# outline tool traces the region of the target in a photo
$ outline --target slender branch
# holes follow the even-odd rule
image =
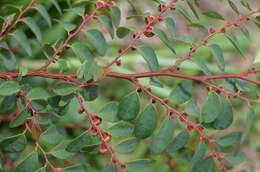
[[[218,30],[211,30],[209,34],[202,40],[201,40],[199,45],[195,45],[191,47],[189,51],[185,56],[181,57],[176,61],[174,65],[169,67],[163,70],[166,71],[173,71],[177,69],[183,62],[192,58],[192,54],[194,54],[197,50],[198,49],[203,46],[207,44],[208,40],[212,37],[218,34],[225,33],[227,28],[231,27],[232,26],[238,25],[241,21],[247,20],[251,19],[249,18],[255,14],[260,13],[260,9],[256,9],[258,10],[252,11],[246,15],[244,15],[235,20],[231,22],[227,22],[224,26],[217,31]]]
[[[4,39],[5,36],[9,34],[9,31],[11,31],[15,29],[17,24],[22,21],[22,18],[26,12],[33,8],[35,8],[36,4],[34,3],[38,0],[31,0],[31,1],[25,9],[20,12],[20,13],[14,22],[9,28],[8,26],[9,24],[5,21],[3,25],[2,30],[0,34],[0,42],[3,38]]]

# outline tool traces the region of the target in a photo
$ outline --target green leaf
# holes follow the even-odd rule
[[[62,11],[58,3],[57,4],[57,0],[51,0],[52,3],[60,14],[62,14]]]
[[[91,52],[87,46],[86,44],[80,42],[76,42],[72,44],[72,49],[73,51],[76,55],[77,56],[79,57],[81,61],[88,60],[92,59],[93,56]]]
[[[207,66],[203,60],[196,58],[194,61],[196,64],[203,72],[204,73],[207,75],[211,75],[212,73]]]
[[[37,88],[32,88],[28,93],[28,98],[31,100],[39,100],[43,99],[41,100],[46,100],[50,97],[51,97],[50,93],[45,89],[44,89],[40,87],[35,87]]]
[[[177,4],[176,7],[177,11],[187,20],[191,23],[192,23],[191,17],[192,18],[186,9],[187,8],[182,7],[181,5]]]
[[[23,48],[29,56],[32,56],[32,50],[30,46],[29,41],[27,38],[26,34],[22,31],[20,30],[16,30],[13,34],[15,39],[16,39],[21,46],[22,48],[23,46]]]
[[[167,17],[165,20],[165,21],[167,28],[171,34],[173,36],[171,37],[176,37],[177,36],[176,31],[175,21],[170,17]]]
[[[18,127],[25,123],[25,122],[27,119],[27,118],[31,116],[29,112],[25,110],[23,110],[18,116],[9,123],[9,127],[12,128]]]
[[[180,132],[168,146],[166,150],[168,153],[172,153],[184,147],[185,145],[188,141],[190,137],[189,133],[187,131],[184,131]]]
[[[244,57],[241,47],[238,41],[236,36],[231,32],[226,32],[228,33],[225,33],[226,38],[228,39],[240,54],[243,58]]]
[[[226,102],[224,102],[220,107],[220,111],[219,115],[215,121],[213,122],[211,126],[215,129],[222,130],[226,129],[227,128],[232,124],[233,120],[233,114],[232,105],[230,103]]]
[[[174,49],[172,44],[173,44],[168,38],[168,37],[164,31],[158,28],[154,29],[153,31],[162,41],[175,55],[176,53]]]
[[[135,119],[139,112],[140,108],[140,104],[139,95],[137,93],[133,92],[123,98],[120,103],[119,106],[117,116],[122,120],[129,121]]]
[[[224,159],[228,162],[233,165],[236,165],[242,163],[246,158],[246,156],[244,152],[232,152],[234,153],[230,153],[225,156]]]
[[[171,118],[169,117],[167,117],[162,123],[158,133],[157,133],[153,139],[153,143],[151,145],[151,150],[154,154],[158,154],[164,151],[170,143],[172,141],[174,130],[173,122]]]
[[[214,167],[214,162],[212,158],[210,157],[206,157],[208,158],[205,158],[196,163],[196,165],[194,167],[192,172],[214,172],[214,169],[216,169],[215,165]]]
[[[66,151],[66,147],[70,144],[71,141],[67,140],[65,140],[61,142],[56,146],[52,149],[51,149],[50,153],[57,158],[62,159],[67,159],[76,154],[71,152]]]
[[[24,66],[19,66],[19,77],[21,77],[26,76],[26,75],[28,72],[28,68]]]
[[[40,166],[40,165],[37,152],[33,152],[29,154],[29,155],[25,157],[25,159],[20,162],[16,167],[14,171],[15,172],[35,172]]]
[[[47,143],[51,145],[55,145],[59,143],[66,138],[66,132],[64,128],[54,125],[51,125],[48,129],[41,134],[40,138],[40,142],[45,144],[46,143]]]
[[[76,91],[78,88],[78,86],[72,83],[68,82],[63,82],[61,83],[60,83],[54,86],[53,88],[53,92],[58,95],[63,96],[69,95]]]
[[[85,101],[91,101],[95,100],[98,96],[99,91],[99,87],[96,85],[91,85],[83,87],[83,91],[82,95]]]
[[[14,81],[5,81],[7,82],[2,82],[4,83],[0,84],[0,95],[3,96],[7,96],[12,95],[18,92],[20,89],[19,83]]]
[[[108,164],[104,169],[102,172],[117,172],[117,166],[114,164]]]
[[[232,133],[227,135],[219,138],[218,140],[217,138],[217,142],[220,146],[225,147],[233,145],[238,141],[241,139],[241,134],[242,136],[241,132],[234,132]]]
[[[245,129],[244,128],[242,135],[240,143],[241,141],[241,143],[244,142],[249,132],[252,127],[254,120],[255,114],[254,109],[250,109],[247,114],[247,117]]]
[[[195,9],[190,1],[191,0],[188,0],[186,1],[188,5],[192,11],[194,15],[195,15],[198,20],[199,18],[199,17]]]
[[[156,110],[154,106],[150,104],[150,105],[147,106],[139,117],[136,123],[135,124],[135,136],[142,139],[146,138],[152,135],[152,134],[156,127],[157,123],[157,114]]]
[[[201,117],[202,117],[202,121],[206,122],[204,123],[209,123],[214,121],[220,115],[221,111],[221,106],[220,102],[219,97],[215,92],[210,92],[208,95],[207,99],[202,108]]]
[[[192,98],[192,82],[188,80],[182,80],[182,81],[178,83],[178,85],[174,88],[170,94],[169,99],[170,100],[174,103],[176,104],[180,104],[184,103]]]
[[[117,138],[125,138],[133,136],[134,129],[134,125],[128,122],[122,121],[115,123],[114,125],[109,128],[108,129],[109,133],[114,137]]]
[[[239,13],[238,8],[236,6],[231,0],[228,0],[229,5],[238,15]]]
[[[52,27],[52,22],[47,10],[46,9],[45,7],[39,4],[38,3],[36,7],[35,7],[38,12],[40,13],[47,23],[49,27]]]
[[[106,54],[107,48],[107,44],[103,34],[99,30],[93,29],[86,31],[86,33],[87,37],[90,41],[93,46],[94,46],[96,50],[99,55],[104,56]]]
[[[111,9],[111,13],[114,25],[116,28],[120,25],[121,15],[121,13],[120,8],[119,8],[116,6],[112,6]]]
[[[118,27],[116,31],[116,34],[118,38],[123,38],[127,36],[131,31],[129,28],[125,27]]]
[[[88,61],[86,59],[83,64],[77,72],[77,76],[79,79],[83,78],[85,78],[83,79],[87,81],[92,79],[96,68],[97,68],[97,64],[95,60],[93,59],[92,59]]]
[[[222,50],[220,46],[216,44],[213,44],[209,47],[211,47],[213,56],[215,59],[220,70],[223,71],[225,70],[225,63]]]
[[[83,133],[71,141],[66,148],[66,151],[71,152],[78,152],[82,149],[81,148],[87,145],[91,145],[93,142],[92,136],[90,135],[88,131],[87,131]]]
[[[105,26],[109,33],[112,39],[114,39],[114,30],[113,26],[112,21],[109,17],[105,15],[101,15],[99,18],[102,24]]]
[[[80,165],[76,165],[68,167],[62,169],[62,172],[85,172],[89,171],[89,170],[86,165],[82,165],[84,164]]]
[[[47,167],[44,166],[44,167],[38,169],[34,172],[47,172]]]
[[[196,164],[197,163],[202,159],[206,151],[206,146],[204,142],[200,142],[199,147],[198,145],[198,149],[193,156],[193,157],[190,163],[188,168],[188,172],[189,172],[193,171],[194,167]]]
[[[153,49],[154,48],[152,48],[148,46],[143,46],[139,48],[141,54],[145,60],[147,62],[149,67],[152,72],[153,70],[153,72],[158,70],[159,69],[159,65],[157,57]]]
[[[83,6],[77,6],[79,7],[69,8],[68,11],[70,11],[80,16],[83,16],[85,13],[85,7]]]
[[[0,146],[2,150],[10,153],[19,152],[23,151],[25,149],[27,142],[27,140],[24,134],[20,134],[18,135],[7,137],[5,137],[2,141],[1,139]]]
[[[41,44],[42,41],[42,34],[40,29],[36,22],[30,17],[29,17],[24,20],[24,21],[35,35],[37,39]]]
[[[186,113],[191,116],[198,117],[200,116],[200,111],[198,106],[197,105],[196,101],[193,99],[191,99],[187,104],[185,108]]]
[[[221,15],[214,11],[203,11],[202,14],[208,17],[216,19],[225,20]]]
[[[114,149],[116,151],[122,153],[128,153],[133,152],[136,148],[138,146],[139,142],[136,138],[129,138],[131,139],[124,140],[117,145]]]
[[[115,122],[119,121],[119,119],[117,115],[118,111],[118,103],[116,102],[112,102],[106,105],[99,111],[99,115],[102,119],[102,120],[111,122]]]
[[[129,161],[126,165],[126,170],[130,172],[148,172],[148,170],[149,170],[155,166],[155,161],[153,160],[143,159],[145,160],[138,160],[130,162]]]
[[[64,28],[68,33],[72,31],[77,28],[77,25],[70,23],[71,22],[62,21],[62,24]]]

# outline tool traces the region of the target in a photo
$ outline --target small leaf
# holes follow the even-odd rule
[[[187,131],[184,131],[180,132],[168,146],[166,151],[169,153],[172,153],[184,147],[185,145],[188,141],[190,137],[189,133]]]
[[[57,4],[57,0],[51,0],[52,3],[60,14],[62,14],[62,11],[58,3]]]
[[[39,42],[41,43],[42,41],[42,34],[40,29],[36,22],[31,18],[29,17],[24,20],[24,21],[28,26],[34,34]]]
[[[200,142],[198,149],[195,153],[190,163],[188,168],[188,172],[189,172],[193,171],[194,167],[196,164],[198,162],[202,159],[206,151],[206,146],[204,142]]]
[[[177,4],[176,7],[177,11],[187,20],[191,23],[192,23],[191,17],[192,18],[186,9],[187,8],[182,7],[181,5]]]
[[[113,21],[114,24],[116,28],[120,25],[121,15],[121,13],[120,8],[119,8],[116,6],[112,6],[111,9],[111,13]]]
[[[135,119],[139,112],[140,108],[140,104],[139,95],[136,93],[134,92],[124,97],[121,101],[119,105],[118,112],[117,116],[121,119],[127,121],[129,121]]]
[[[48,13],[48,12],[45,7],[39,4],[38,3],[36,7],[35,7],[37,10],[42,16],[46,21],[49,27],[52,27],[52,24],[51,19]]]
[[[66,151],[66,147],[70,144],[70,141],[69,140],[65,140],[61,142],[56,146],[52,149],[51,149],[50,153],[57,158],[62,159],[67,159],[74,155],[75,153],[70,152]]]
[[[108,164],[104,169],[102,172],[117,172],[117,166],[114,164]]]
[[[75,165],[68,167],[62,169],[62,172],[85,172],[90,171],[86,165],[82,164],[83,165]]]
[[[118,38],[123,38],[127,36],[131,31],[129,28],[125,27],[118,27],[116,31],[116,34]]]
[[[72,83],[68,82],[64,82],[60,83],[54,86],[53,88],[53,92],[58,95],[63,96],[65,96],[71,94],[77,90],[78,88],[78,86]]]
[[[205,158],[196,163],[196,165],[194,167],[192,172],[215,172],[213,171],[217,168],[214,166],[214,162],[212,158],[210,157],[206,157],[208,158]]]
[[[201,114],[202,119],[205,123],[209,123],[214,121],[220,114],[221,110],[221,106],[220,102],[219,97],[215,92],[210,92],[206,101],[203,106]]]
[[[46,143],[50,144],[51,145],[55,145],[59,143],[60,142],[65,139],[66,135],[66,130],[65,132],[64,128],[53,125],[51,125],[48,129],[41,134],[40,138],[40,142],[45,144]]]
[[[0,145],[1,149],[5,151],[10,153],[19,152],[23,151],[25,149],[27,142],[27,140],[25,136],[26,135],[20,134],[18,135],[7,137],[2,140],[1,139]]]
[[[117,115],[118,111],[118,103],[116,102],[112,102],[106,105],[99,111],[99,115],[102,119],[102,120],[111,122],[115,122],[119,121],[119,119]]]
[[[222,50],[220,46],[216,44],[212,44],[210,47],[212,48],[213,57],[214,57],[220,70],[223,71],[225,70],[225,64]]]
[[[31,100],[39,100],[43,99],[41,100],[46,100],[50,97],[51,97],[50,93],[46,90],[40,87],[38,87],[31,89],[28,93],[28,98]]]
[[[232,133],[227,135],[219,138],[218,140],[217,138],[217,142],[220,146],[225,147],[233,145],[238,141],[240,140],[242,134],[240,133],[242,132],[234,132]]]
[[[109,128],[108,129],[109,133],[114,137],[117,138],[125,138],[133,136],[134,129],[134,125],[128,122],[122,121],[115,123],[114,125]]]
[[[40,166],[39,160],[38,158],[38,154],[37,152],[33,152],[29,154],[29,155],[25,157],[25,159],[18,164],[15,169],[14,172],[35,172]]]
[[[32,50],[30,46],[29,41],[27,38],[26,34],[22,31],[21,30],[17,30],[13,33],[14,35],[14,37],[18,42],[24,49],[29,56],[32,56]]]
[[[188,5],[192,11],[194,15],[195,15],[198,20],[199,18],[199,17],[195,9],[190,1],[191,0],[188,0],[186,1]]]
[[[197,105],[196,101],[193,99],[191,99],[187,104],[185,108],[186,113],[191,116],[198,117],[200,116],[200,111],[198,106]]]
[[[241,141],[241,143],[244,142],[249,132],[252,127],[254,121],[255,113],[253,109],[250,109],[247,114],[247,117],[245,129],[244,128],[242,135],[240,143]]]
[[[152,48],[148,46],[143,46],[139,48],[140,50],[140,52],[143,57],[148,64],[149,67],[152,72],[153,70],[153,72],[158,70],[159,69],[159,65],[157,57],[153,49],[154,48]]]
[[[27,119],[27,118],[31,116],[29,112],[25,110],[23,111],[14,119],[9,123],[9,127],[12,128],[18,127],[25,123],[25,122]]]
[[[19,69],[19,76],[21,77],[26,76],[27,72],[28,72],[28,68],[24,66],[20,66]]]
[[[220,113],[216,120],[213,122],[211,126],[215,129],[219,130],[223,130],[227,128],[232,124],[233,120],[233,114],[232,105],[230,103],[226,102],[225,101],[222,105],[221,103]]]
[[[203,60],[196,58],[194,61],[196,64],[203,72],[204,73],[207,75],[211,75],[212,73],[209,69],[208,67]]]
[[[173,103],[177,104],[181,104],[191,99],[192,97],[192,82],[188,80],[182,80],[172,91],[170,94],[169,98]]]
[[[238,15],[239,13],[238,8],[236,6],[231,0],[228,0],[229,5]]]
[[[242,163],[246,158],[246,157],[245,153],[241,152],[232,152],[234,153],[230,153],[225,156],[224,159],[230,163],[230,164],[235,165]]]
[[[109,17],[105,15],[101,15],[99,18],[101,22],[105,26],[109,33],[112,39],[114,39],[114,30],[113,26],[112,21]]]
[[[167,28],[171,34],[173,36],[171,37],[176,37],[177,36],[176,31],[175,21],[170,17],[167,17],[165,20],[165,21]]]
[[[9,96],[18,92],[20,89],[19,83],[14,81],[5,81],[7,82],[2,82],[4,83],[0,84],[0,95],[3,96]]]
[[[99,87],[96,85],[91,85],[83,87],[83,91],[82,95],[85,101],[91,101],[95,100],[98,96],[99,91]]]
[[[174,130],[173,122],[171,118],[169,117],[167,117],[162,123],[158,133],[157,133],[153,139],[153,143],[151,145],[151,150],[154,154],[158,154],[164,151],[170,143],[172,141]]]
[[[148,170],[149,170],[155,166],[155,161],[153,160],[135,160],[137,161],[128,162],[126,165],[126,170],[130,172],[148,172]]]
[[[85,13],[85,7],[83,6],[77,6],[79,7],[69,8],[68,11],[72,11],[74,13],[80,16],[83,16]]]
[[[203,11],[202,14],[208,17],[216,19],[224,20],[224,19],[221,15],[214,11]]]
[[[225,33],[226,38],[229,40],[236,49],[241,55],[243,58],[244,56],[242,50],[238,41],[235,35],[231,32],[226,32],[228,33]]]
[[[104,56],[106,54],[107,48],[107,43],[105,39],[103,34],[99,30],[93,29],[86,31],[86,33],[87,37],[90,41],[97,51],[98,54],[102,56]]]
[[[125,140],[119,143],[114,149],[116,151],[122,153],[128,153],[133,152],[139,143],[139,141],[138,140],[134,138],[130,138],[130,139]]]
[[[81,148],[87,145],[89,145],[93,144],[93,140],[91,135],[90,135],[88,131],[87,131],[83,133],[71,141],[66,148],[66,151],[71,152],[78,152],[82,149]]]
[[[74,43],[72,45],[72,49],[75,54],[79,57],[81,61],[89,60],[92,59],[93,55],[92,55],[90,50],[89,49],[86,44],[79,42]]]
[[[62,21],[62,24],[64,28],[68,33],[72,31],[77,28],[77,25],[73,24],[69,22]]]
[[[153,105],[148,105],[144,110],[140,116],[135,124],[135,136],[142,139],[149,137],[152,134],[156,127],[157,121],[157,114],[156,110]]]
[[[175,55],[176,53],[172,45],[174,43],[171,43],[169,39],[168,38],[168,37],[164,31],[158,28],[154,29],[153,31],[162,41]]]

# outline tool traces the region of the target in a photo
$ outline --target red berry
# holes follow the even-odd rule
[[[110,1],[105,4],[109,7],[111,7],[116,5],[116,2],[112,1]]]
[[[194,126],[192,125],[188,125],[187,128],[188,131],[192,131],[194,128]]]
[[[91,135],[93,136],[97,136],[98,134],[98,129],[94,126],[93,125],[90,129]]]
[[[181,114],[179,117],[180,122],[181,121],[185,121],[187,117],[187,115],[185,114]]]
[[[80,114],[81,114],[86,110],[83,108],[79,108],[77,112]]]
[[[102,119],[96,115],[93,115],[91,116],[93,124],[96,125],[100,125],[102,121]]]
[[[107,132],[103,131],[102,130],[101,134],[103,138],[103,141],[107,143],[111,141],[112,138],[111,135],[110,136]]]
[[[108,150],[106,146],[107,145],[103,143],[99,145],[99,149],[100,147],[99,152],[101,154],[105,154]]]
[[[115,62],[117,66],[121,66],[121,62],[122,61],[118,60]]]
[[[220,29],[220,32],[225,33],[226,31],[226,29],[224,27]]]
[[[118,50],[118,53],[121,54],[123,53],[125,49],[123,48],[122,48]]]
[[[117,164],[118,162],[118,160],[117,159],[113,157],[111,161],[113,165],[114,164]]]
[[[96,4],[96,9],[98,10],[105,7],[106,3],[103,1],[98,1]]]
[[[131,50],[134,51],[138,50],[137,49],[137,48],[134,44],[132,47],[131,45]]]
[[[210,27],[209,32],[212,34],[216,32],[216,30],[212,28],[211,28]]]
[[[198,132],[203,132],[204,131],[204,127],[200,126],[199,126],[196,128],[200,131]]]
[[[120,169],[125,169],[127,167],[123,164],[121,164],[120,167]]]
[[[166,5],[160,4],[158,7],[158,11],[162,13],[165,12],[166,8]]]

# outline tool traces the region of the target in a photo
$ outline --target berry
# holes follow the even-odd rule
[[[211,28],[210,27],[209,31],[212,35],[213,34],[217,31],[215,29]]]
[[[187,125],[187,129],[188,131],[192,131],[194,128],[194,126],[192,125]]]
[[[83,108],[79,108],[77,112],[80,114],[81,114],[86,110]]]
[[[162,13],[165,12],[165,11],[167,7],[168,6],[164,5],[160,4],[158,7],[158,11]]]
[[[121,66],[121,62],[122,61],[118,60],[114,63],[118,66]]]
[[[121,54],[123,53],[125,49],[123,48],[122,48],[118,50],[118,53]]]
[[[138,50],[137,49],[137,48],[134,44],[132,47],[131,45],[131,50],[134,51]]]
[[[225,33],[226,31],[226,29],[224,27],[220,29],[221,34],[222,33]]]
[[[111,135],[110,135],[106,132],[102,131],[101,134],[104,140],[103,141],[107,143],[111,141],[112,138]]]
[[[98,1],[96,4],[96,9],[98,10],[104,8],[106,4],[104,1]]]
[[[105,4],[109,7],[111,7],[116,5],[116,2],[112,1],[110,1]]]
[[[108,150],[106,146],[107,145],[103,143],[99,145],[99,149],[100,147],[99,152],[101,154],[105,154]]]
[[[97,136],[98,135],[98,131],[96,127],[94,126],[93,125],[90,129],[91,135],[93,136]]]
[[[91,116],[93,124],[96,125],[100,125],[102,121],[102,119],[96,115],[93,115]]]
[[[199,132],[203,132],[204,131],[204,127],[200,126],[197,127],[197,128]]]

